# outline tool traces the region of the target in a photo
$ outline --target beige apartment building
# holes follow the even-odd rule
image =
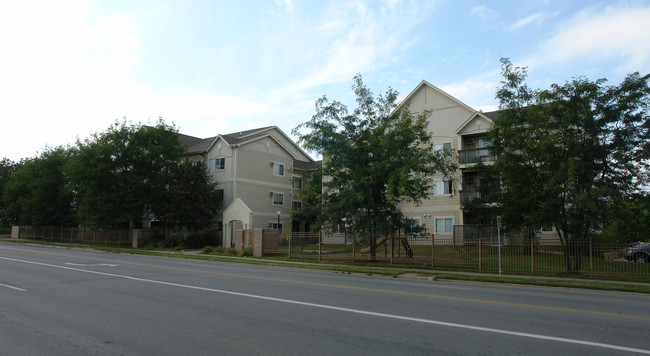
[[[223,206],[216,219],[217,224],[223,231],[224,246],[231,246],[233,242],[233,231],[239,229],[279,228],[285,232],[289,229],[300,232],[309,231],[311,227],[308,221],[302,221],[298,213],[302,205],[300,194],[305,184],[303,174],[322,162],[316,162],[283,132],[276,125],[206,138],[199,138],[181,134],[180,139],[188,158],[205,162],[211,177],[223,194]],[[487,151],[485,138],[499,112],[482,112],[474,109],[426,81],[422,81],[403,101],[398,110],[408,108],[412,113],[429,112],[428,121],[435,149],[449,152],[450,159],[458,159],[459,167],[451,179],[440,176],[435,178],[435,187],[419,206],[403,203],[401,208],[405,216],[425,225],[428,233],[435,233],[436,237],[461,240],[467,238],[472,226],[495,226],[497,221],[485,221],[463,210],[463,204],[469,200],[480,196],[476,186],[482,178],[477,163],[491,164],[496,159]],[[557,238],[552,227],[541,227],[540,238]]]
[[[211,137],[204,139],[181,134],[180,139],[188,158],[205,162],[210,175],[223,195],[223,206],[216,219],[216,223],[223,232],[223,244],[230,247],[233,243],[233,231],[240,229],[277,228],[286,231],[290,224],[292,231],[307,231],[310,227],[308,222],[299,220],[297,212],[301,209],[300,193],[304,187],[303,172],[312,169],[317,163],[281,130],[275,126],[261,128]]]
[[[404,215],[425,225],[430,233],[435,233],[437,237],[462,239],[467,238],[468,226],[490,225],[495,226],[497,221],[484,221],[463,210],[463,204],[469,200],[479,197],[479,192],[476,188],[482,177],[476,163],[491,164],[496,158],[487,151],[485,138],[498,114],[497,111],[483,113],[470,107],[442,90],[423,80],[404,100],[399,109],[404,109],[407,104],[413,114],[429,110],[428,127],[432,134],[434,148],[438,150],[447,150],[450,154],[450,159],[458,159],[459,168],[450,180],[441,176],[436,179],[435,186],[428,199],[423,200],[419,206],[412,204],[402,204],[402,210]],[[541,227],[540,238],[556,238],[552,227]]]

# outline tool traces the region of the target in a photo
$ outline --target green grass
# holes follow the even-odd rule
[[[624,282],[650,282],[650,275],[640,276],[597,276],[601,279],[609,279],[613,282],[589,280],[589,275],[563,274],[559,272],[551,278],[537,278],[525,275],[517,276],[505,276],[499,278],[493,274],[477,274],[476,269],[463,266],[444,267],[444,272],[439,271],[440,266],[435,266],[435,271],[430,264],[396,263],[390,264],[384,261],[374,261],[368,260],[368,255],[358,255],[354,262],[350,259],[334,259],[322,254],[321,262],[315,257],[307,257],[295,254],[290,260],[285,252],[262,258],[249,258],[245,256],[252,254],[250,250],[246,250],[243,257],[235,257],[232,250],[215,247],[210,249],[206,248],[206,252],[218,254],[189,254],[172,250],[152,250],[136,249],[112,246],[101,246],[76,243],[55,243],[43,241],[23,240],[12,240],[4,237],[0,240],[18,243],[31,243],[69,247],[92,248],[98,250],[115,253],[125,253],[143,255],[149,255],[191,259],[267,265],[324,270],[342,273],[353,273],[397,277],[405,273],[429,276],[436,280],[459,280],[498,283],[520,284],[557,287],[581,288],[642,293],[650,293],[650,285],[629,283]],[[632,265],[643,265],[646,269],[648,264],[638,264],[628,263]],[[310,246],[309,249],[313,249],[318,250],[318,246]],[[348,251],[339,247],[338,251]]]

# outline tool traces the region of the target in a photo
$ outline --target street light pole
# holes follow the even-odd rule
[[[281,212],[279,211],[277,211],[277,228],[279,232],[280,229],[280,218]]]

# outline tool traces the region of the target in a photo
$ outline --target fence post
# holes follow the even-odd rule
[[[393,263],[394,251],[394,233],[390,235],[391,251],[391,256],[389,262],[390,260],[390,265],[394,264]]]
[[[319,231],[318,237],[319,236],[318,246],[319,250],[318,251],[318,257],[320,262],[321,260],[322,242],[322,231]]]
[[[534,238],[532,238],[530,239],[531,251],[531,275],[534,275]]]
[[[432,240],[431,249],[432,254],[431,259],[431,267],[434,268],[434,251],[435,253],[434,244],[435,246],[434,241],[435,235],[433,234],[431,234],[431,242]]]
[[[478,257],[479,271],[482,271],[482,247],[481,240],[482,240],[479,236],[478,241]]]
[[[592,243],[592,239],[590,236],[589,241],[589,251],[590,269],[590,277],[593,277],[593,254]]]
[[[293,236],[292,235],[294,234],[290,233],[289,232],[288,243],[288,258],[291,259],[291,240]]]

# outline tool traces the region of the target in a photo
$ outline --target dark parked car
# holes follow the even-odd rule
[[[640,242],[632,244],[627,248],[625,257],[629,261],[639,262],[644,263],[650,262],[650,243],[644,242]]]

